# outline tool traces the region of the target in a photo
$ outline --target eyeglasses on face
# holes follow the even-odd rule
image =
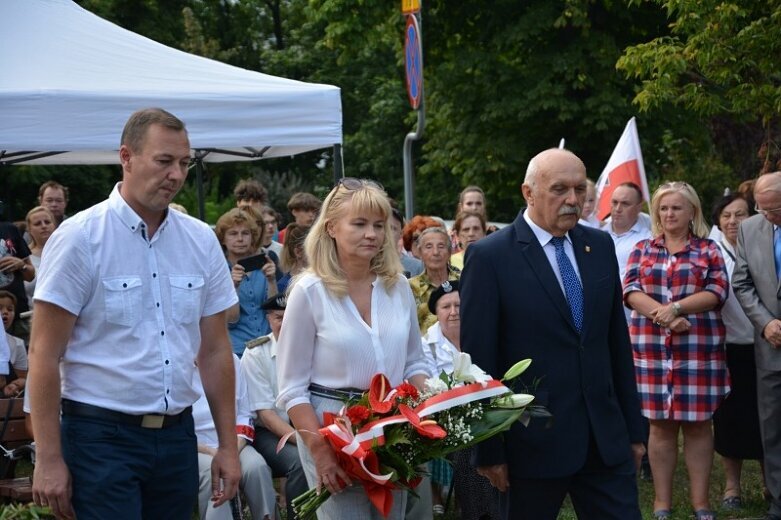
[[[781,207],[776,208],[772,209],[760,209],[758,205],[755,205],[755,211],[759,214],[765,216],[769,214],[773,214],[779,212],[781,212]]]

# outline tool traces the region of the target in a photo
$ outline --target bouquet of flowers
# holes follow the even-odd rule
[[[341,466],[355,481],[361,483],[374,506],[387,518],[392,505],[392,489],[413,489],[422,479],[420,465],[429,461],[472,446],[510,428],[514,422],[520,420],[526,425],[531,415],[548,416],[543,408],[529,405],[535,397],[527,394],[514,394],[504,383],[518,377],[532,363],[529,359],[517,362],[500,380],[493,379],[471,361],[469,354],[461,353],[454,358],[454,372],[426,380],[423,392],[406,382],[392,389],[384,374],[374,375],[369,390],[358,399],[347,402],[338,415],[324,414],[324,425],[319,431],[328,441],[334,450]],[[317,508],[331,496],[327,490],[311,489],[292,501],[296,514],[303,520],[314,518]]]

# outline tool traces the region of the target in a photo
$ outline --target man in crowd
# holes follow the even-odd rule
[[[39,204],[49,210],[55,218],[55,225],[58,226],[65,219],[68,201],[68,188],[55,181],[48,181],[40,186],[38,200]]]
[[[278,392],[276,365],[277,345],[286,306],[286,298],[283,293],[268,298],[261,306],[266,314],[272,333],[249,342],[241,359],[241,370],[247,385],[250,409],[256,413],[255,447],[272,469],[272,474],[276,477],[286,477],[285,492],[287,503],[287,518],[295,519],[291,500],[308,490],[308,486],[301,464],[296,444],[296,435],[290,435],[294,430],[286,413],[275,405]],[[285,445],[277,452],[277,446],[281,438],[289,436]]]
[[[734,293],[755,328],[755,351],[760,432],[763,444],[765,483],[772,498],[766,520],[781,520],[781,417],[781,304],[779,286],[781,279],[781,194],[781,171],[760,176],[754,187],[754,196],[758,214],[743,221],[739,230],[736,260],[732,281]]]
[[[267,189],[258,181],[254,179],[244,179],[239,181],[234,190],[234,196],[237,207],[241,208],[249,206],[259,212],[261,211],[263,206],[267,203],[268,195]]]
[[[0,222],[0,290],[6,290],[12,293],[17,299],[16,312],[16,319],[21,313],[29,310],[23,281],[30,282],[35,278],[36,271],[29,257],[31,253],[18,228],[10,222]]]
[[[313,194],[305,192],[297,192],[291,196],[287,205],[288,209],[292,215],[296,224],[307,227],[312,226],[321,206],[321,201]],[[279,232],[279,242],[284,243],[285,228]]]
[[[635,472],[643,453],[641,416],[635,382],[630,342],[622,307],[621,288],[612,240],[603,232],[577,225],[587,190],[585,167],[579,158],[565,149],[550,149],[531,159],[522,188],[528,207],[512,224],[470,246],[461,280],[461,346],[476,364],[498,378],[519,359],[532,358],[532,365],[521,377],[529,392],[536,394],[538,404],[546,406],[555,418],[547,429],[543,421],[533,421],[526,427],[517,423],[503,438],[495,437],[476,446],[474,464],[502,493],[505,519],[554,520],[568,492],[580,518],[640,519]]]
[[[629,254],[637,242],[651,237],[651,232],[646,223],[639,218],[642,209],[643,197],[641,188],[633,182],[625,182],[616,187],[611,196],[611,208],[610,219],[602,229],[610,234],[615,246],[620,278],[623,281]]]
[[[30,350],[30,406],[37,447],[33,494],[36,504],[51,507],[57,518],[102,519],[175,518],[188,520],[196,502],[198,486],[198,461],[191,406],[199,396],[192,383],[196,359],[220,440],[212,465],[212,499],[217,507],[235,495],[240,473],[235,428],[234,371],[224,312],[238,302],[218,241],[209,227],[176,211],[168,211],[168,206],[185,181],[190,160],[190,146],[184,123],[163,109],[144,109],[132,114],[123,131],[119,153],[124,177],[105,201],[64,221],[48,242],[35,293],[36,306]]]

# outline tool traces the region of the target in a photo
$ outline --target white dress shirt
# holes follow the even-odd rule
[[[327,290],[319,277],[307,272],[293,287],[289,295],[277,352],[279,387],[278,406],[288,411],[296,405],[310,403],[308,386],[313,383],[332,388],[347,388],[368,389],[373,376],[378,373],[384,373],[394,387],[415,374],[428,375],[428,366],[423,355],[414,298],[407,281],[401,273],[395,284],[389,291],[377,277],[374,282],[371,298],[371,326],[364,322],[349,296],[337,297]]]
[[[722,319],[726,329],[726,342],[729,343],[754,346],[754,328],[751,322],[743,310],[738,300],[735,296],[731,282],[729,285],[729,295],[721,310]],[[726,240],[722,240],[717,243],[722,253],[729,279],[731,280],[735,265],[735,260],[736,254],[734,249]]]
[[[106,200],[64,221],[46,243],[34,298],[59,306],[77,318],[61,362],[63,398],[131,414],[163,413],[176,415],[200,397],[192,383],[195,358],[201,346],[200,319],[226,310],[238,301],[224,257],[215,235],[208,225],[177,211],[169,211],[154,236],[149,241],[144,222],[121,197],[118,184]]]
[[[543,249],[557,279],[561,289],[566,299],[566,293],[556,257],[555,246],[551,242],[553,235],[533,222],[527,209],[523,216],[527,223],[528,223]],[[572,243],[568,233],[564,237],[564,251],[573,267],[578,279],[582,283]]]
[[[438,377],[443,371],[447,374],[451,374],[454,369],[454,358],[460,351],[443,335],[439,322],[437,322],[428,329],[426,334],[422,339],[424,353],[430,366],[429,371],[433,377]]]
[[[272,334],[269,334],[267,343],[246,349],[241,359],[241,368],[242,374],[247,383],[250,409],[254,411],[263,410],[274,410],[284,422],[289,422],[288,416],[284,410],[277,407],[275,403],[279,393],[277,373],[277,342]]]
[[[193,374],[193,385],[201,395],[193,405],[192,412],[197,440],[198,444],[204,445],[211,448],[217,448],[219,444],[217,432],[198,370],[196,369]],[[241,373],[238,356],[233,355],[235,374],[236,416],[237,436],[244,438],[251,443],[254,437],[244,432],[240,432],[239,428],[246,429],[254,433],[254,413],[250,410],[246,382],[243,378]]]

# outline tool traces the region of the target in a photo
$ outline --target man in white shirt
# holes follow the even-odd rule
[[[30,350],[31,408],[38,449],[32,496],[37,505],[48,505],[58,518],[101,519],[175,518],[189,519],[197,498],[198,462],[191,407],[199,395],[193,384],[194,358],[198,364],[219,437],[219,446],[212,465],[212,498],[216,507],[235,496],[240,473],[235,433],[234,375],[225,312],[238,302],[217,238],[207,225],[167,207],[186,180],[191,150],[183,122],[162,109],[144,109],[133,114],[124,127],[119,154],[124,177],[105,201],[64,221],[47,243],[34,296],[36,306]]]
[[[255,448],[269,464],[275,477],[286,477],[285,490],[287,505],[287,518],[295,518],[292,507],[292,500],[307,490],[308,486],[300,461],[295,435],[290,435],[294,430],[285,411],[277,407],[275,403],[279,392],[278,388],[276,362],[277,352],[277,339],[280,333],[286,305],[286,298],[284,294],[279,294],[269,298],[260,307],[265,311],[272,333],[248,342],[241,360],[241,368],[242,374],[247,383],[250,409],[256,413]],[[289,436],[285,445],[277,453],[277,445],[280,439],[287,435]]]
[[[639,217],[642,207],[643,198],[641,188],[632,182],[625,182],[616,187],[611,196],[611,215],[610,220],[603,229],[609,233],[615,245],[620,277],[623,282],[627,261],[632,250],[637,243],[652,236],[650,229]]]

